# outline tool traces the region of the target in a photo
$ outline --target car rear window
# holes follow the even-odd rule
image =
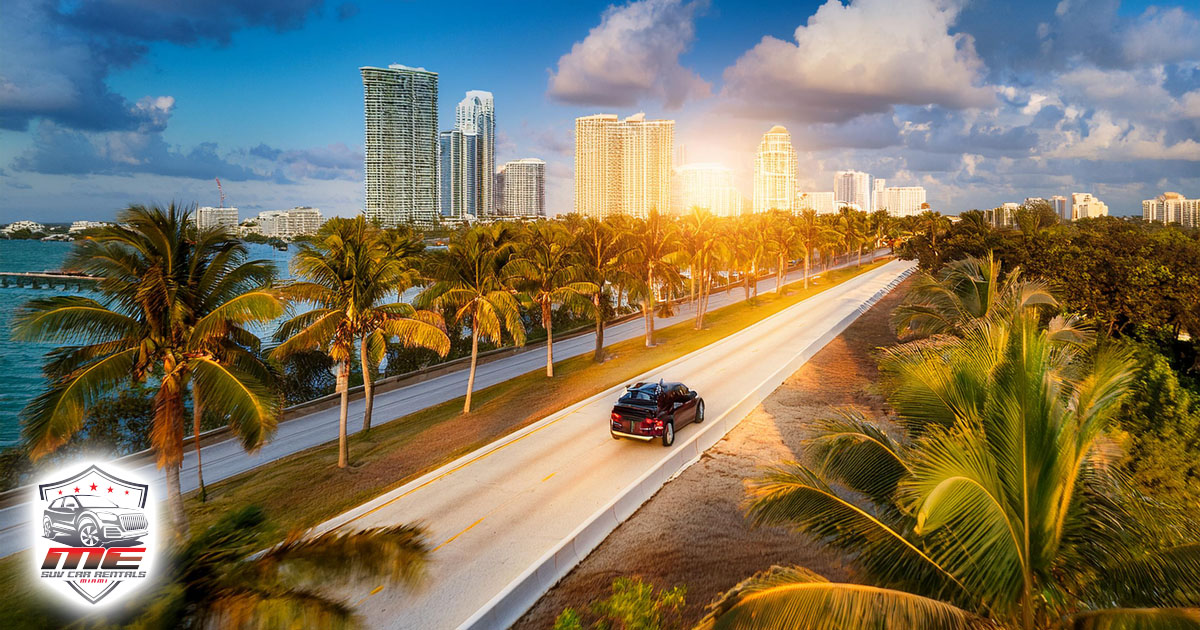
[[[114,503],[104,498],[93,496],[78,496],[78,500],[83,507],[117,507]]]

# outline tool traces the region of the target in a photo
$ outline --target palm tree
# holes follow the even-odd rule
[[[811,256],[814,251],[818,251],[823,242],[837,235],[834,231],[822,222],[816,212],[811,209],[806,209],[800,213],[795,224],[796,236],[796,241],[804,252],[804,288],[808,289],[811,265]]]
[[[196,231],[188,210],[171,205],[166,208],[131,206],[119,214],[119,225],[103,228],[76,244],[66,264],[103,279],[96,286],[98,299],[82,296],[61,296],[30,301],[17,312],[13,329],[14,339],[64,344],[49,355],[45,370],[51,386],[22,409],[23,437],[34,460],[57,449],[82,428],[84,411],[103,395],[134,382],[157,381],[156,403],[150,438],[160,468],[165,469],[169,512],[177,536],[187,535],[187,522],[182,500],[179,475],[183,456],[185,393],[190,382],[195,406],[228,418],[230,427],[249,451],[259,448],[274,430],[279,416],[279,397],[268,387],[262,364],[254,358],[244,325],[272,320],[283,313],[282,302],[262,283],[270,278],[258,262],[247,262],[244,247],[219,230]]]
[[[547,333],[546,351],[547,355],[546,375],[553,378],[553,343],[552,312],[555,305],[563,306],[578,314],[586,312],[593,307],[588,297],[599,293],[599,285],[585,279],[588,269],[577,260],[571,235],[560,223],[540,221],[530,226],[525,236],[521,253],[506,264],[503,271],[517,289],[532,302],[540,307],[543,326]]]
[[[707,291],[711,282],[712,271],[723,248],[718,228],[718,219],[705,209],[694,206],[689,214],[684,216],[680,225],[680,242],[690,270],[691,301],[696,305],[695,329],[702,330],[707,301]]]
[[[503,269],[515,253],[515,243],[510,228],[499,224],[471,229],[457,234],[445,251],[435,253],[429,262],[426,274],[434,282],[418,296],[417,304],[438,308],[455,308],[455,322],[470,324],[472,343],[468,383],[463,413],[470,413],[480,337],[498,344],[506,331],[517,346],[524,345],[525,333],[516,292],[506,284]]]
[[[804,448],[808,464],[789,464],[773,470],[751,487],[749,511],[757,524],[789,525],[853,555],[859,584],[834,583],[801,568],[776,569],[747,580],[723,596],[700,627],[741,628],[807,627],[1024,628],[1183,628],[1200,623],[1200,541],[1188,510],[1159,506],[1148,510],[1144,499],[1129,494],[1113,471],[1113,445],[1107,436],[1110,421],[1132,381],[1133,365],[1126,351],[1110,346],[1095,346],[1058,316],[1043,326],[1040,310],[1031,306],[969,326],[962,335],[913,342],[887,350],[882,364],[893,390],[888,399],[906,428],[901,436],[855,413],[823,423]]]
[[[742,218],[735,224],[730,237],[730,255],[735,260],[741,274],[745,297],[747,301],[752,299],[751,290],[757,296],[757,286],[759,266],[766,254],[766,245],[759,229],[761,223],[760,214]]]
[[[846,253],[849,254],[856,249],[858,253],[858,264],[861,265],[862,246],[866,236],[866,226],[863,213],[848,207],[843,207],[840,212],[839,219],[839,229],[842,235]]]
[[[605,311],[603,301],[612,299],[605,293],[605,288],[611,284],[622,284],[623,274],[620,263],[628,248],[622,234],[616,230],[610,222],[573,214],[567,216],[567,223],[575,238],[575,247],[580,256],[582,265],[587,269],[587,278],[600,289],[591,294],[596,327],[594,361],[601,362],[604,358],[604,323]],[[620,299],[619,291],[617,298],[618,304]]]
[[[886,210],[879,210],[868,215],[867,226],[867,235],[871,250],[871,262],[875,262],[875,252],[888,236],[892,228],[892,219]]]
[[[629,236],[630,248],[626,256],[629,273],[633,280],[630,292],[631,299],[636,297],[640,301],[645,323],[645,347],[653,347],[654,323],[654,306],[658,289],[676,284],[680,277],[677,265],[683,257],[677,228],[669,218],[652,208],[646,218],[634,220]]]
[[[346,468],[349,462],[347,433],[350,372],[357,344],[359,348],[367,406],[364,415],[363,431],[370,429],[371,397],[373,393],[372,366],[378,366],[385,352],[387,339],[396,337],[403,346],[431,349],[443,356],[449,351],[449,341],[440,314],[418,310],[399,300],[397,293],[412,286],[416,271],[407,267],[405,258],[393,255],[395,243],[389,244],[378,229],[360,215],[353,218],[333,218],[323,225],[313,242],[303,244],[292,260],[292,268],[297,279],[282,289],[293,306],[313,308],[296,314],[280,325],[275,336],[280,343],[270,354],[278,360],[305,351],[320,350],[328,354],[338,367],[337,387],[340,397],[338,468]]]
[[[774,210],[769,213],[765,226],[766,230],[760,237],[765,238],[768,249],[776,258],[776,293],[782,296],[785,276],[788,266],[788,262],[797,245],[798,239],[798,233],[792,221],[792,217],[789,213]]]
[[[1014,313],[1035,305],[1058,306],[1045,282],[1021,279],[1019,267],[1014,269],[1002,278],[1001,264],[990,251],[986,259],[972,257],[950,263],[935,277],[926,272],[921,272],[914,278],[912,287],[892,316],[892,322],[899,336],[915,335],[922,337],[941,334],[962,335],[966,329],[982,320],[1005,320]]]
[[[351,606],[324,591],[327,580],[378,581],[411,587],[423,581],[429,550],[423,529],[402,525],[355,531],[333,531],[309,537],[295,535],[261,553],[261,541],[269,528],[261,509],[248,506],[230,514],[182,544],[171,547],[156,588],[107,614],[125,628],[352,628],[360,626]]]

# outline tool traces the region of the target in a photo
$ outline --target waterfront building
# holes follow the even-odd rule
[[[238,207],[210,207],[198,207],[194,214],[194,220],[198,228],[202,230],[211,228],[222,227],[236,233],[239,221]]]
[[[754,177],[753,212],[758,213],[774,209],[792,212],[795,208],[796,197],[797,157],[788,132],[784,126],[776,125],[763,135],[756,155]]]
[[[646,120],[643,112],[620,120],[610,113],[576,118],[575,189],[574,209],[577,213],[600,218],[621,214],[643,217],[653,208],[665,213],[670,211],[674,131],[674,120]]]
[[[545,194],[545,161],[535,158],[524,158],[506,163],[497,179],[504,187],[500,197],[503,201],[502,212],[504,216],[515,217],[546,217]]]
[[[76,234],[84,231],[90,229],[105,227],[112,224],[107,222],[83,220],[76,220],[78,221],[73,221],[68,230],[68,234]]]
[[[1055,213],[1061,221],[1070,221],[1070,206],[1066,197],[1059,195],[1050,197],[1049,202]]]
[[[1148,222],[1177,223],[1186,228],[1193,228],[1200,227],[1200,199],[1187,199],[1184,195],[1174,192],[1166,192],[1155,199],[1142,201],[1143,219]]]
[[[873,183],[871,202],[872,211],[885,210],[890,210],[887,199],[886,185],[887,179],[877,178],[872,181]]]
[[[477,168],[472,176],[474,180],[472,187],[475,191],[474,212],[477,216],[491,216],[497,213],[499,209],[493,175],[496,171],[495,152],[495,136],[496,130],[495,119],[494,98],[491,92],[479,90],[470,90],[456,108],[456,128],[465,134],[475,134]]]
[[[466,216],[480,217],[480,203],[479,186],[481,181],[479,139],[476,133],[455,129],[440,133],[440,213],[443,218],[462,219]]]
[[[696,163],[681,166],[677,172],[677,187],[679,194],[677,213],[687,213],[694,207],[702,207],[717,216],[727,217],[740,215],[741,196],[733,185],[733,175],[732,170],[720,164],[710,163]]]
[[[323,222],[323,218],[321,213],[318,209],[310,207],[297,207],[287,210],[261,211],[253,221],[249,221],[242,226],[243,233],[255,233],[270,238],[290,239],[295,237],[316,234]]]
[[[871,178],[869,174],[853,170],[836,171],[834,185],[835,203],[839,208],[846,206],[869,212],[872,211],[870,182]]]
[[[365,215],[388,228],[403,223],[425,225],[435,224],[438,212],[438,115],[437,111],[438,73],[393,63],[386,68],[360,67],[364,88],[365,145]]]
[[[926,191],[924,187],[918,186],[911,186],[907,187],[887,187],[884,191],[882,205],[876,209],[886,209],[889,215],[895,217],[914,216],[920,214],[923,210],[922,206],[926,203]]]
[[[30,220],[20,220],[9,224],[0,230],[3,234],[12,234],[20,231],[27,230],[34,233],[43,232],[47,231],[44,225]]]
[[[797,193],[797,203],[796,207],[797,211],[811,209],[817,212],[817,214],[835,214],[838,210],[835,204],[835,195],[833,191],[801,191]]]
[[[1089,193],[1073,193],[1071,197],[1071,220],[1075,220],[1087,218],[1094,218],[1108,215],[1108,208],[1106,204]]]

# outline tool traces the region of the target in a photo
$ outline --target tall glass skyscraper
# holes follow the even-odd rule
[[[479,216],[491,216],[497,213],[496,193],[493,179],[496,172],[495,153],[495,119],[494,100],[491,92],[479,90],[470,90],[456,108],[456,129],[466,134],[473,134],[477,135],[478,151],[478,168],[476,172],[476,204]]]
[[[869,174],[853,170],[836,171],[834,184],[835,202],[839,210],[844,206],[850,206],[863,211],[872,212],[870,183],[871,179]]]
[[[497,178],[505,184],[501,193],[504,215],[516,217],[545,217],[545,161],[535,158],[524,158],[506,163],[502,170],[503,178]]]
[[[775,209],[791,212],[794,208],[796,199],[797,156],[790,139],[790,135],[784,126],[775,125],[762,137],[755,162],[753,211],[757,213]]]
[[[446,218],[462,219],[466,215],[479,216],[479,184],[480,180],[479,139],[475,133],[466,133],[455,129],[440,133],[440,214]]]
[[[429,225],[435,223],[438,212],[438,120],[437,107],[438,73],[393,63],[388,68],[360,67],[364,86],[365,136],[365,215],[389,227],[402,223]]]

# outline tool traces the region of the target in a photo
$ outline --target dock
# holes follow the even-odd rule
[[[46,272],[0,272],[0,287],[6,288],[11,287],[42,289],[42,288],[51,289],[60,287],[64,290],[74,289],[76,291],[92,289],[101,278],[87,275],[48,271]]]

